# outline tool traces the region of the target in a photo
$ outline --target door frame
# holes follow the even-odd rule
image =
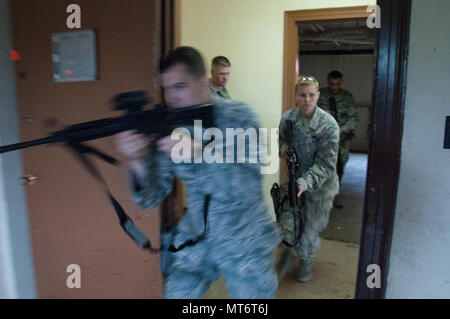
[[[377,30],[377,44],[374,53],[374,71],[372,97],[371,121],[369,127],[369,151],[364,206],[355,298],[385,298],[387,279],[399,177],[401,146],[403,127],[403,115],[405,96],[411,4],[411,0],[377,0],[381,13],[381,28]],[[298,53],[298,32],[297,23],[326,20],[366,18],[373,13],[367,11],[368,6],[333,8],[313,10],[285,11],[283,78],[283,113],[295,105],[294,94]],[[371,288],[367,287],[367,279],[373,272],[368,270],[368,265],[379,265],[381,272],[381,288]]]
[[[295,98],[293,93],[295,88],[295,82],[297,75],[297,64],[299,51],[298,36],[298,30],[297,23],[302,22],[307,22],[329,20],[367,18],[370,14],[367,10],[367,6],[357,6],[353,7],[329,8],[321,9],[299,10],[285,11],[284,18],[284,46],[283,69],[283,88],[282,92],[283,102],[283,106],[282,111],[283,113],[295,105]]]
[[[159,54],[160,58],[171,50],[181,45],[181,0],[159,0],[159,9],[161,20],[159,23],[161,29],[159,33],[161,35],[160,48]],[[184,215],[186,203],[184,185],[180,179],[176,178],[173,185],[173,190],[163,202],[161,206],[161,230],[162,232],[165,224],[171,227],[175,226]],[[158,85],[159,99],[162,100],[162,90]],[[155,65],[159,65],[157,61]]]

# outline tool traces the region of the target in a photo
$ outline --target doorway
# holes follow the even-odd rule
[[[355,290],[365,191],[369,142],[368,133],[372,99],[373,61],[376,31],[367,27],[365,19],[338,19],[329,21],[325,20],[297,23],[299,49],[297,69],[298,75],[312,75],[318,80],[322,95],[329,94],[328,78],[332,71],[342,86],[338,92],[333,93],[338,102],[337,108],[344,107],[342,97],[351,94],[354,101],[348,108],[348,113],[353,115],[342,116],[336,119],[341,127],[345,126],[353,128],[352,137],[345,140],[346,148],[349,152],[348,160],[344,164],[344,173],[341,180],[339,193],[332,209],[327,227],[320,233],[321,245],[315,257],[312,273],[313,279],[300,286],[295,280],[295,270],[287,275],[279,284],[280,298],[353,298]],[[329,105],[323,104],[328,99],[319,99],[319,106],[329,111]]]
[[[376,32],[373,60],[373,76],[370,118],[368,129],[368,159],[360,242],[355,293],[355,298],[383,298],[386,289],[390,248],[396,200],[399,171],[406,75],[411,4],[411,0],[396,0],[392,1],[379,1],[377,10],[381,12],[381,27]],[[366,19],[371,13],[364,7],[334,8],[318,10],[285,11],[285,32],[283,72],[283,113],[294,104],[294,83],[297,73],[299,47],[297,38],[298,32],[297,23],[313,23],[333,20]],[[367,285],[367,281],[372,265],[379,268],[380,283],[375,287]]]

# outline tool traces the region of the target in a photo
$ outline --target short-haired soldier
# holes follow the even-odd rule
[[[229,80],[231,72],[231,64],[229,60],[224,56],[216,56],[212,61],[211,66],[211,70],[210,87],[211,93],[219,96],[223,98],[230,99],[229,91],[225,88]]]
[[[131,190],[135,202],[146,209],[158,206],[171,191],[174,177],[180,178],[186,187],[188,209],[176,227],[171,243],[175,248],[185,247],[176,252],[164,251],[165,258],[170,257],[166,271],[165,298],[201,298],[212,283],[222,275],[232,298],[273,298],[278,285],[274,264],[274,250],[280,241],[279,232],[275,223],[269,214],[262,193],[260,164],[244,163],[175,163],[171,158],[171,150],[175,143],[169,136],[159,140],[156,148],[150,147],[148,138],[131,132],[126,132],[117,137],[117,148],[128,159]],[[248,105],[211,95],[203,61],[198,51],[190,47],[179,47],[170,52],[161,62],[160,71],[165,100],[169,108],[178,108],[201,104],[212,103],[214,107],[214,126],[224,132],[228,128],[255,128],[257,132],[260,124]],[[223,144],[224,148],[232,142],[225,139]],[[183,245],[193,240],[194,245]],[[204,147],[194,143],[194,147]]]
[[[337,167],[337,172],[340,182],[343,176],[345,164],[346,164],[349,158],[350,148],[349,142],[353,136],[358,124],[358,114],[354,105],[354,99],[352,93],[342,88],[343,80],[343,76],[341,72],[337,71],[333,71],[329,73],[327,78],[328,86],[320,89],[320,96],[318,102],[319,107],[334,115],[340,129],[340,146]],[[342,208],[343,206],[337,195],[333,204],[337,208]],[[331,109],[335,107],[335,111]]]

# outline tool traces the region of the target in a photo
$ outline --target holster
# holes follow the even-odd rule
[[[299,242],[303,232],[304,226],[303,209],[304,205],[299,205],[295,208],[292,208],[289,203],[289,199],[287,193],[288,185],[283,183],[280,187],[276,182],[272,187],[271,191],[277,223],[280,228],[282,235],[282,241],[287,247],[295,247]]]

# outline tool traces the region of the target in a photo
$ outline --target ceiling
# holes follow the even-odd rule
[[[364,20],[358,19],[360,20],[350,20],[325,22],[321,21],[308,23],[298,23],[299,33],[300,52],[311,51],[347,51],[370,50],[374,50],[375,34],[376,36],[375,29],[371,29],[367,27],[365,18]]]

